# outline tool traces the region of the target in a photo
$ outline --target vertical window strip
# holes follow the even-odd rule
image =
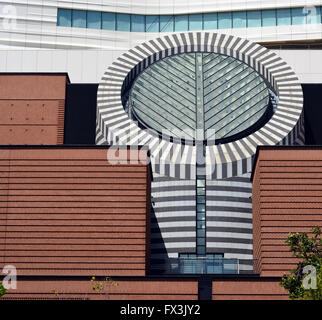
[[[206,255],[206,177],[197,175],[196,180],[196,236],[196,255]]]

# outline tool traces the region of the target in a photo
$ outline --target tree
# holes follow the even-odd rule
[[[285,242],[290,246],[290,250],[296,258],[300,259],[297,265],[296,269],[291,270],[289,275],[284,274],[279,284],[289,291],[289,295],[290,299],[322,300],[322,256],[321,247],[322,243],[320,227],[315,227],[311,229],[314,236],[310,237],[306,232],[302,233],[289,234]],[[313,280],[314,275],[312,271],[316,271],[316,282]],[[309,284],[309,286],[305,286],[304,284]]]
[[[0,282],[0,298],[6,293],[7,289],[4,287],[2,282]]]

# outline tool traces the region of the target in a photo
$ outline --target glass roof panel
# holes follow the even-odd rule
[[[256,71],[246,64],[232,57],[214,53],[185,53],[167,57],[156,62],[141,72],[134,82],[130,91],[129,100],[129,112],[144,126],[156,130],[159,134],[167,130],[167,135],[182,138],[182,131],[188,132],[187,139],[196,139],[196,131],[202,127],[204,139],[220,139],[230,137],[242,132],[250,127],[263,117],[269,105],[269,92],[265,82]]]

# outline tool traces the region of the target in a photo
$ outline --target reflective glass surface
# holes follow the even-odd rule
[[[116,28],[116,14],[114,13],[102,13],[102,29],[107,30],[115,30]]]
[[[261,27],[261,22],[262,20],[261,15],[261,11],[257,10],[258,11],[248,11],[247,14],[248,27]]]
[[[179,15],[175,16],[175,31],[183,31],[188,30],[188,15]]]
[[[141,15],[132,15],[131,18],[131,31],[134,32],[144,32],[145,30],[145,16]]]
[[[291,10],[289,9],[281,9],[277,10],[277,24],[278,26],[282,26],[291,25]]]
[[[218,22],[217,13],[206,13],[204,14],[203,15],[203,24],[204,30],[218,29]]]
[[[86,13],[88,12],[81,10],[73,10],[72,13],[72,26],[75,27],[82,28],[86,28]]]
[[[159,32],[160,24],[160,17],[157,15],[153,16],[146,16],[146,32]]]
[[[128,14],[118,13],[116,15],[116,30],[123,31],[130,31],[131,29],[131,15]]]
[[[170,16],[162,15],[160,17],[160,32],[173,32],[174,30],[174,16]]]
[[[247,27],[247,18],[246,11],[241,11],[239,12],[233,12],[233,28],[243,28]]]
[[[193,14],[189,15],[189,30],[195,31],[202,30],[203,28],[203,15],[201,14]]]
[[[218,29],[227,29],[232,28],[232,16],[231,12],[221,12],[223,13],[218,13]]]
[[[313,7],[304,8],[302,9],[306,15],[306,23],[309,24],[316,24],[321,23],[321,7],[315,6],[311,6]]]
[[[202,128],[205,139],[215,140],[229,137],[242,132],[257,122],[264,114],[269,103],[269,93],[266,84],[256,71],[237,59],[223,55],[212,53],[185,53],[171,56],[158,61],[147,68],[137,77],[130,91],[129,101],[133,115],[143,126],[154,129],[158,132],[174,137],[190,139],[198,139],[196,128]],[[204,191],[203,180],[198,181],[197,195],[201,195]]]
[[[216,13],[207,13],[183,15],[149,15],[129,14],[106,12],[99,12],[83,10],[63,9],[58,7],[57,18],[57,25],[67,27],[76,27],[137,32],[161,32],[214,30],[218,29],[262,27],[307,24],[321,24],[321,6],[313,6],[307,7],[272,9],[224,12]],[[99,22],[102,17],[102,23]]]
[[[60,26],[71,27],[72,15],[72,10],[66,9],[60,9],[58,10],[57,19],[57,25]]]
[[[98,29],[102,28],[101,27],[101,12],[89,11],[88,10],[87,17],[87,28]]]
[[[272,9],[274,10],[263,10],[262,13],[262,25],[263,27],[272,26],[276,26],[276,10]]]

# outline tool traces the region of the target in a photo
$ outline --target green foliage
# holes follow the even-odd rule
[[[0,282],[0,299],[7,291],[7,289],[3,286],[2,282]]]
[[[91,279],[92,289],[95,291],[105,295],[107,299],[108,297],[108,291],[107,287],[112,286],[119,286],[119,283],[115,281],[110,277],[106,277],[104,282],[96,280],[96,278],[94,274]]]
[[[279,284],[289,291],[289,295],[290,299],[322,300],[322,258],[321,247],[322,243],[320,226],[312,229],[313,236],[309,237],[307,233],[300,233],[292,234],[291,232],[285,242],[290,246],[290,250],[296,258],[300,259],[296,269],[291,270],[289,275],[284,274]],[[317,285],[317,289],[305,289],[303,286],[303,278],[309,274],[303,274],[304,267],[310,265],[316,269]]]

